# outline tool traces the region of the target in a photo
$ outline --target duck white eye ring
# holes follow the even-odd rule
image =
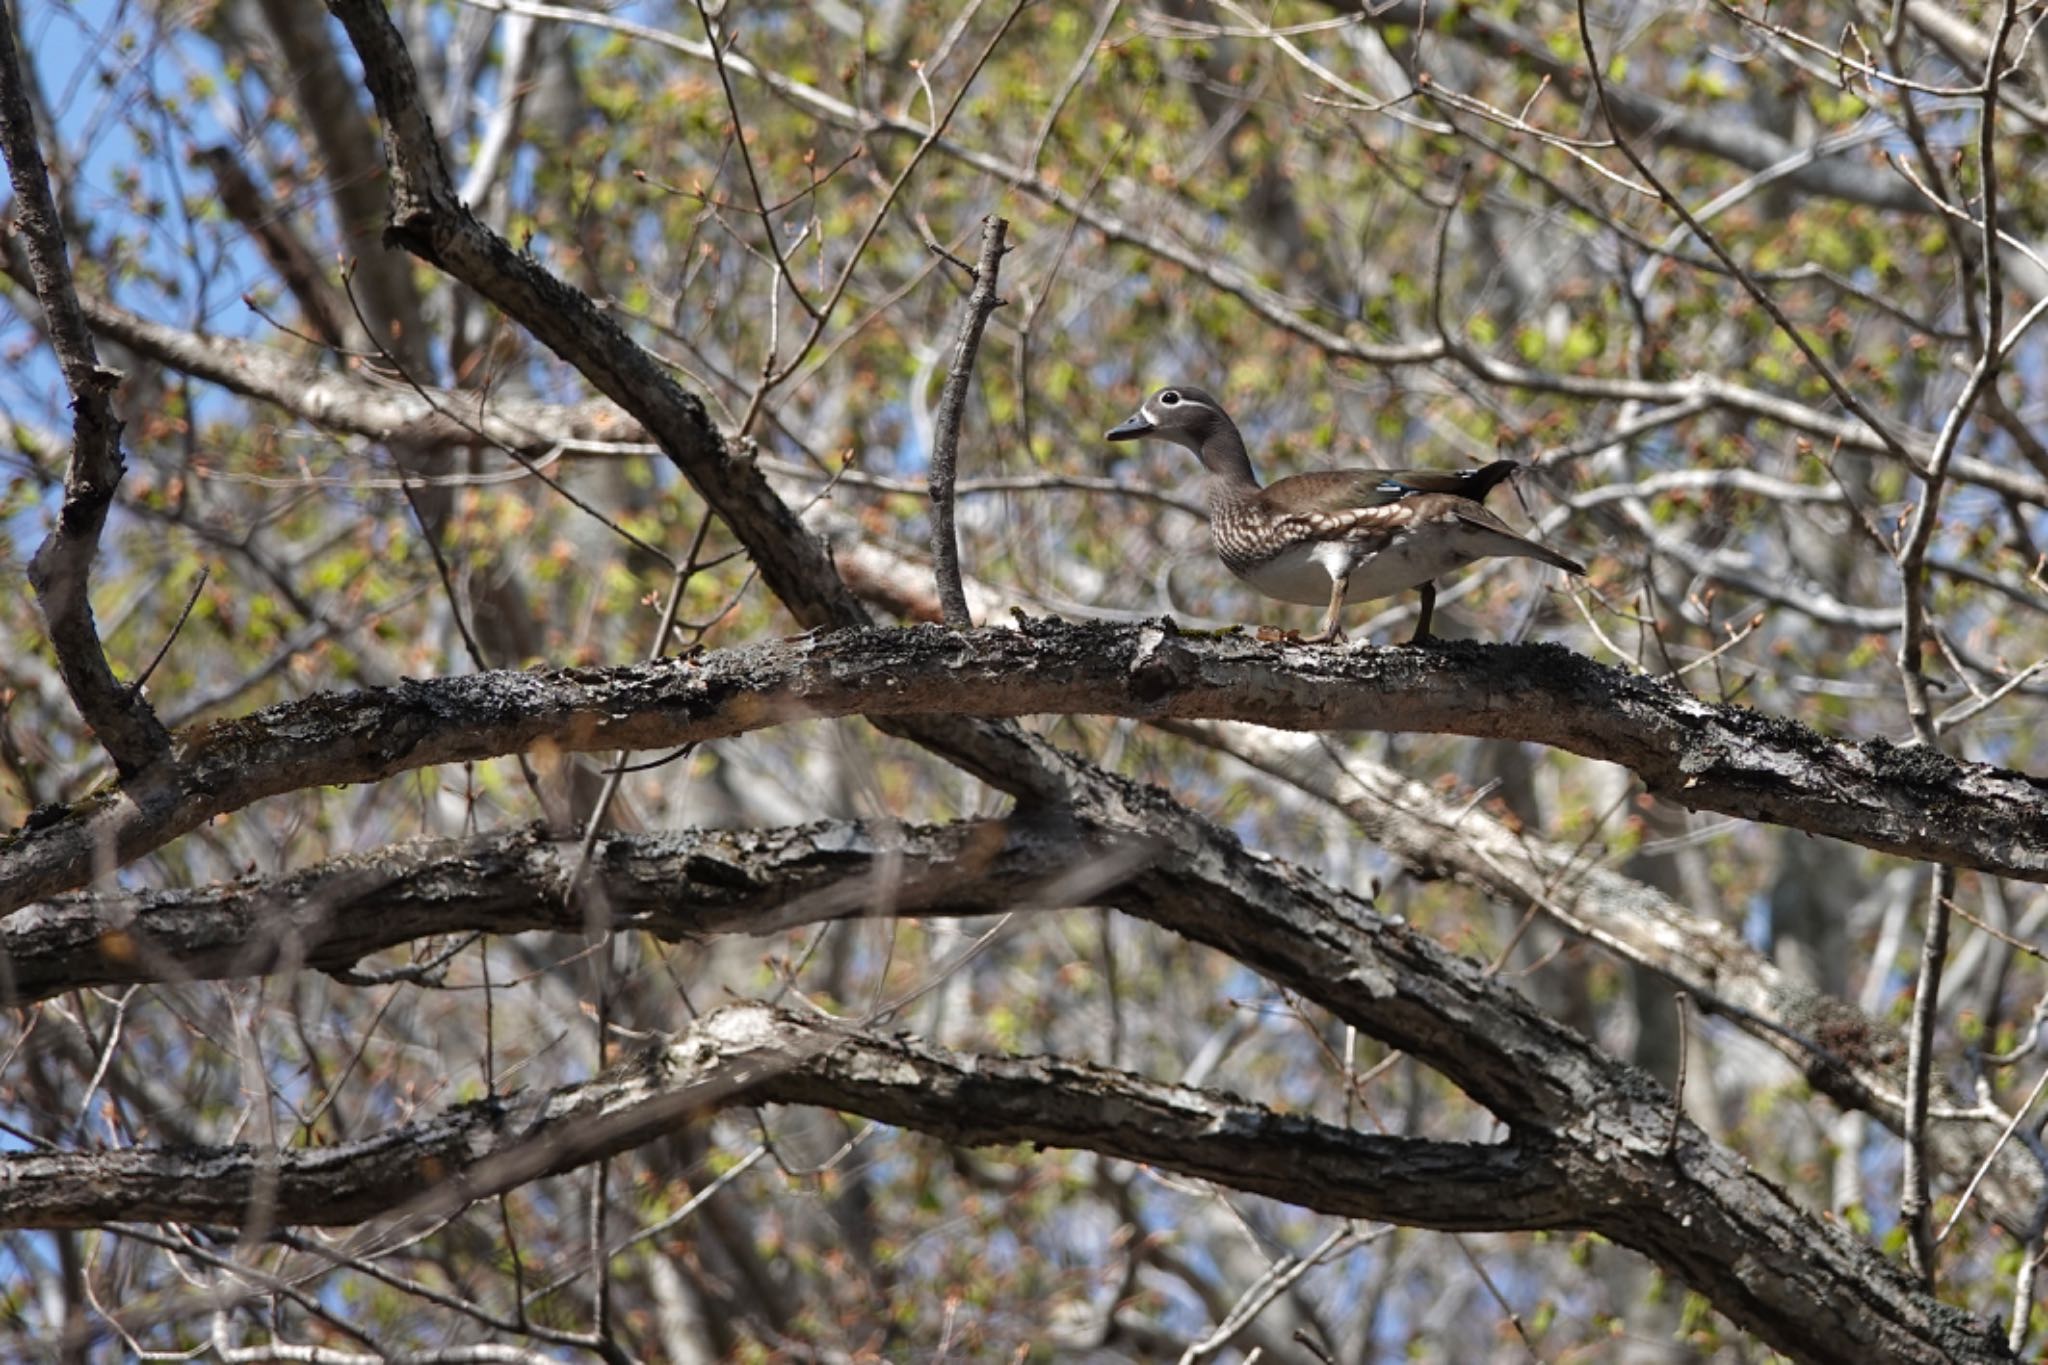
[[[1181,396],[1177,391],[1167,390],[1161,394],[1159,400],[1163,406],[1169,407],[1178,405],[1181,401]]]

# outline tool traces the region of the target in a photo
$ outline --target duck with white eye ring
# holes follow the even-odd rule
[[[1207,502],[1214,547],[1226,567],[1261,593],[1276,600],[1327,607],[1321,627],[1307,642],[1343,642],[1341,619],[1343,606],[1419,588],[1422,602],[1414,643],[1430,640],[1436,579],[1486,557],[1523,557],[1583,576],[1583,565],[1518,534],[1481,505],[1487,493],[1523,467],[1508,459],[1467,471],[1357,469],[1304,473],[1261,486],[1239,430],[1215,398],[1197,387],[1170,384],[1151,395],[1130,417],[1106,433],[1112,442],[1158,437],[1193,450],[1209,474]]]

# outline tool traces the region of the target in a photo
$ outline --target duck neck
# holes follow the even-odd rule
[[[1258,492],[1261,486],[1253,470],[1243,438],[1233,423],[1225,416],[1195,451],[1211,477],[1209,492],[1211,501],[1237,501]]]

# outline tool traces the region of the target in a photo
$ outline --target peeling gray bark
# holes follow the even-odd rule
[[[40,826],[0,838],[0,913],[88,881],[103,849],[123,864],[212,818],[270,796],[311,786],[373,781],[418,768],[520,753],[543,741],[563,751],[663,749],[808,718],[865,714],[935,731],[983,718],[1090,713],[1154,719],[1241,719],[1291,729],[1418,731],[1538,742],[1633,769],[1653,792],[1684,806],[1763,820],[1909,857],[2048,882],[2048,780],[1878,740],[1844,743],[1792,722],[1701,700],[1673,686],[1600,665],[1556,646],[1440,643],[1432,647],[1353,650],[1262,643],[1239,635],[1184,637],[1164,628],[1038,622],[1026,630],[860,629],[618,668],[485,673],[305,699],[182,732],[175,759]],[[1064,765],[1068,800],[1113,794],[1116,780],[1023,734],[990,728],[955,750],[1008,743],[1029,765]]]

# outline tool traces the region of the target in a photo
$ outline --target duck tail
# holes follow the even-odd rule
[[[1491,554],[1530,558],[1563,570],[1576,576],[1587,576],[1582,564],[1516,532],[1493,514],[1474,502],[1457,507],[1454,514],[1468,525],[1485,533],[1496,545]]]
[[[1461,495],[1482,502],[1493,489],[1527,466],[1516,460],[1501,459],[1463,474]]]

